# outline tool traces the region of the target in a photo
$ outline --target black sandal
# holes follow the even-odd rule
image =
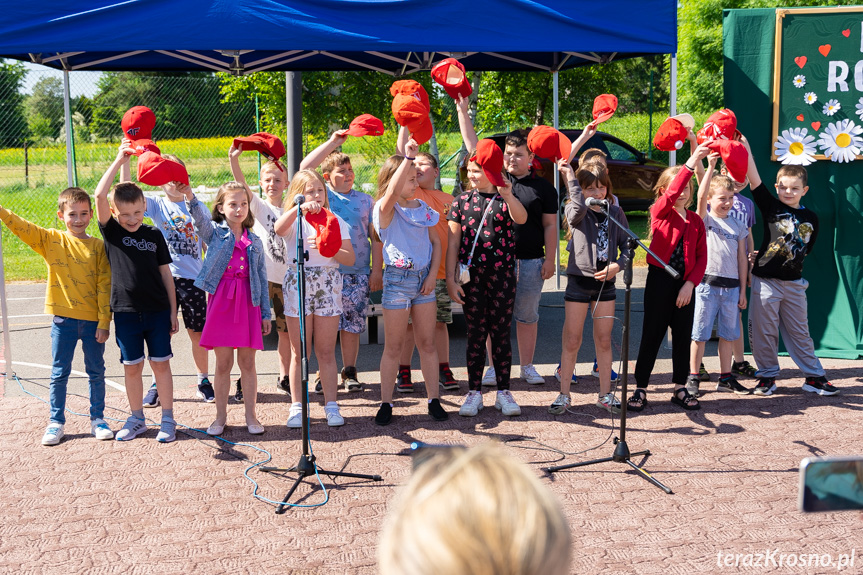
[[[637,388],[627,402],[627,407],[629,411],[642,412],[648,404],[648,402],[645,389]]]
[[[681,407],[685,410],[693,411],[695,410],[699,410],[701,406],[697,398],[688,392],[685,387],[681,387],[673,392],[671,400],[672,403]]]

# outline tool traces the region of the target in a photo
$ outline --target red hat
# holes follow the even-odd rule
[[[505,181],[502,174],[503,164],[503,153],[497,144],[492,139],[482,139],[477,143],[476,152],[468,161],[475,162],[479,165],[490,182],[496,186],[505,186]]]
[[[180,163],[164,158],[156,152],[150,151],[145,151],[140,156],[137,163],[137,179],[141,182],[153,186],[161,186],[171,182],[178,181],[189,186],[189,178],[185,167]]]
[[[740,184],[746,181],[748,166],[748,153],[744,145],[738,141],[723,139],[715,140],[707,144],[710,149],[719,153],[727,169],[729,177]]]
[[[131,142],[131,154],[134,155],[139,156],[146,151],[150,151],[155,153],[161,155],[160,150],[154,143],[151,139],[142,139]]]
[[[122,129],[125,137],[132,141],[147,140],[151,139],[156,120],[155,115],[150,109],[144,106],[136,106],[129,109],[124,115],[121,122]]]
[[[428,112],[430,109],[429,97],[424,87],[414,80],[401,80],[393,83],[390,89],[391,95],[395,97],[400,94],[413,97],[419,101]]]
[[[563,158],[568,160],[571,152],[571,143],[567,137],[557,130],[551,127],[542,125],[534,127],[527,136],[527,145],[529,150],[538,156],[554,161]]]
[[[617,109],[618,104],[618,100],[616,96],[612,94],[603,94],[596,97],[594,101],[592,114],[596,124],[601,123],[611,118]]]
[[[393,116],[400,125],[406,127],[412,132],[416,132],[423,124],[428,122],[429,114],[429,110],[418,99],[413,96],[399,93],[393,98],[392,107]]]
[[[431,74],[434,81],[441,85],[449,96],[456,100],[460,97],[467,98],[472,92],[472,88],[466,77],[464,66],[454,58],[447,58],[435,65],[431,70]]]
[[[362,114],[351,121],[347,134],[356,137],[361,137],[366,135],[379,136],[386,132],[382,121],[371,114]]]
[[[257,151],[266,157],[270,160],[277,161],[286,154],[284,143],[276,136],[265,132],[259,132],[246,137],[235,138],[232,145],[236,148],[242,145],[244,151]]]
[[[669,152],[679,150],[682,146],[688,135],[688,130],[684,124],[676,117],[669,117],[660,126],[654,138],[654,146],[659,150]]]
[[[427,142],[432,138],[434,130],[433,129],[433,125],[430,118],[411,131],[411,137],[419,146]]]
[[[735,139],[740,134],[737,130],[737,121],[735,113],[728,109],[720,109],[712,114],[705,123],[702,129],[697,132],[697,141],[700,145],[706,141],[718,139],[725,139],[730,140]]]
[[[306,221],[314,227],[317,233],[316,241],[317,249],[322,256],[329,258],[335,256],[341,247],[342,243],[340,227],[337,217],[333,213],[323,207],[319,212],[313,214],[308,211],[305,215]]]

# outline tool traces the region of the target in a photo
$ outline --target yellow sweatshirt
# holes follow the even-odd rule
[[[97,238],[77,239],[63,231],[42,228],[18,216],[4,208],[0,207],[0,220],[19,238],[45,259],[48,269],[48,283],[46,291],[45,313],[80,320],[97,321],[100,329],[109,329],[111,319],[110,302],[110,268],[102,240]]]

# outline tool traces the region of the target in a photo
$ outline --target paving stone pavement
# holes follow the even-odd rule
[[[706,392],[701,412],[684,412],[670,404],[670,363],[665,349],[652,381],[647,411],[629,416],[626,439],[632,451],[650,449],[645,468],[675,491],[669,496],[616,462],[546,475],[542,467],[612,455],[618,421],[594,405],[599,383],[589,375],[573,388],[572,412],[556,417],[546,413],[558,387],[552,375],[559,353],[560,293],[544,294],[541,337],[536,362],[547,383],[536,387],[513,381],[513,394],[522,407],[522,416],[507,419],[494,409],[491,393],[478,418],[461,418],[455,413],[466,390],[462,334],[454,327],[452,362],[463,389],[441,396],[451,420],[440,424],[427,417],[423,394],[397,395],[393,424],[383,429],[372,424],[379,396],[376,368],[382,346],[365,346],[361,352],[362,392],[338,396],[347,425],[329,429],[324,419],[321,397],[312,395],[312,447],[322,468],[383,475],[383,482],[322,477],[329,499],[326,505],[274,514],[274,506],[252,498],[255,488],[243,471],[268,456],[246,445],[230,445],[185,428],[173,444],[158,444],[153,430],[128,443],[98,441],[90,436],[87,418],[69,414],[64,442],[49,449],[38,444],[49,414],[45,404],[22,390],[46,399],[50,360],[49,317],[40,316],[44,284],[13,284],[8,287],[15,378],[4,380],[0,405],[0,517],[0,573],[374,573],[377,538],[393,496],[410,475],[409,441],[474,444],[491,439],[505,442],[507,452],[529,464],[558,497],[572,528],[573,573],[831,573],[836,567],[767,564],[766,568],[744,566],[746,554],[771,553],[777,564],[781,554],[855,554],[855,564],[842,572],[863,573],[863,517],[860,513],[802,514],[796,510],[799,462],[809,455],[862,454],[863,361],[823,360],[831,379],[843,392],[832,398],[802,393],[800,373],[786,357],[777,395],[764,398]],[[286,430],[287,397],[275,389],[275,352],[265,350],[257,364],[261,380],[258,415],[267,432],[253,437],[244,430],[241,406],[232,403],[224,439],[269,451],[276,466],[295,465],[301,453],[299,430]],[[195,382],[184,334],[175,343],[175,417],[179,423],[202,430],[213,420],[215,407],[195,399]],[[106,415],[122,420],[127,406],[116,345],[110,339],[106,353],[107,376],[120,388],[108,387]],[[294,479],[248,470],[262,497],[280,501]],[[86,379],[73,375],[67,407],[86,414]],[[326,499],[313,478],[305,480],[291,502],[314,505]],[[586,375],[593,352],[586,338],[577,373]],[[738,567],[721,564],[727,554],[741,554]],[[718,366],[714,344],[705,364],[714,372]],[[149,409],[146,414],[158,422],[159,409]],[[415,357],[413,378],[422,379]],[[639,337],[633,332],[633,358]],[[84,371],[80,356],[74,369]]]

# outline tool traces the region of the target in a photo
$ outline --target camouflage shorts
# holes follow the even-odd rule
[[[436,323],[452,324],[453,320],[452,309],[452,301],[448,293],[445,279],[437,279],[435,284],[436,310]],[[409,318],[409,323],[412,323]]]

